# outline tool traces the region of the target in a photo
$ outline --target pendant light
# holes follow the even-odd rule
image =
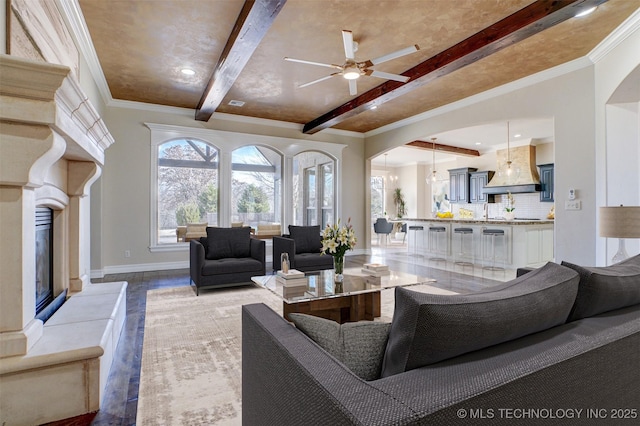
[[[433,163],[432,170],[431,183],[434,184],[437,182],[437,173],[435,163],[435,142],[437,138],[431,138],[432,144],[432,165]]]
[[[398,178],[398,177],[393,175],[389,175],[387,167],[387,153],[384,154],[385,158],[385,173],[386,177],[385,180],[387,180],[387,178],[390,182],[391,183],[395,182]],[[386,190],[386,185],[385,188]]]
[[[509,121],[507,121],[507,163],[506,161],[507,168],[506,173],[509,178],[511,177],[512,173],[512,167],[511,169],[512,162],[510,159],[510,130]]]

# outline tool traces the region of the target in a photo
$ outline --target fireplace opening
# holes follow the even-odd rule
[[[49,208],[36,208],[36,313],[40,313],[45,308],[53,301],[53,210]]]

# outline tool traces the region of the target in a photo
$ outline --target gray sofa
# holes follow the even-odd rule
[[[617,424],[635,424],[640,413],[640,255],[630,263],[614,269],[606,268],[574,271],[571,267],[551,264],[482,293],[452,296],[433,295],[396,288],[396,307],[384,353],[381,377],[370,381],[360,378],[339,359],[264,304],[244,305],[242,317],[242,370],[243,425],[382,425],[555,424],[570,425],[597,424],[596,414]],[[605,312],[581,318],[586,305],[599,305],[591,296],[603,290],[619,294],[619,307],[606,300]],[[636,418],[626,420],[613,419],[616,415]],[[442,336],[433,331],[441,327]]]
[[[207,227],[207,237],[190,241],[190,275],[198,296],[200,289],[227,287],[251,284],[251,277],[266,274],[266,256],[265,241],[251,238],[249,227],[235,228],[225,228]]]

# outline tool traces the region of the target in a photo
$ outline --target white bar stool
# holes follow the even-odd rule
[[[486,270],[497,271],[505,271],[504,265],[503,267],[496,266],[496,260],[499,260],[503,262],[503,266],[506,261],[505,231],[501,229],[483,229],[482,234],[483,240],[482,244],[483,254],[483,260],[487,258],[486,251],[486,239],[490,237],[490,242],[491,266],[485,266],[482,268]],[[499,258],[496,255],[496,238],[502,238],[503,244],[503,256]]]
[[[429,250],[432,256],[429,260],[440,261],[446,261],[446,228],[443,226],[429,226]],[[440,247],[440,235],[443,235],[445,238],[445,250],[443,253]]]
[[[454,254],[454,264],[462,266],[469,266],[473,267],[474,263],[474,255],[473,232],[473,228],[460,227],[462,228],[454,228],[454,234],[460,235],[460,243],[459,250],[456,250]],[[465,250],[465,240],[468,241],[467,245],[469,249]],[[471,260],[464,260],[465,258]]]
[[[417,255],[417,244],[418,232],[422,233],[424,231],[424,227],[419,225],[412,225],[408,226],[408,232],[413,232],[413,236],[411,237],[410,235],[410,243],[413,242],[413,253]]]

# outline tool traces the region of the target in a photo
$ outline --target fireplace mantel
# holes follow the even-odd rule
[[[105,159],[105,151],[114,141],[105,124],[68,67],[0,54],[0,206],[0,353],[0,385],[15,401],[3,397],[0,422],[6,421],[6,415],[19,424],[37,424],[97,410],[115,348],[124,320],[126,283],[113,283],[111,287],[90,283],[90,187],[100,176]],[[45,327],[35,316],[35,207],[50,207],[53,211],[53,278],[54,296],[66,289],[73,303],[56,313]],[[90,309],[83,323],[70,322],[65,318],[78,318],[78,313],[69,310],[87,311],[87,303],[102,306],[107,312],[96,322],[95,309]],[[52,404],[46,394],[29,391],[35,381],[50,392],[64,394],[64,404]],[[20,401],[26,401],[33,409],[22,407]],[[88,330],[79,336],[77,329]]]

